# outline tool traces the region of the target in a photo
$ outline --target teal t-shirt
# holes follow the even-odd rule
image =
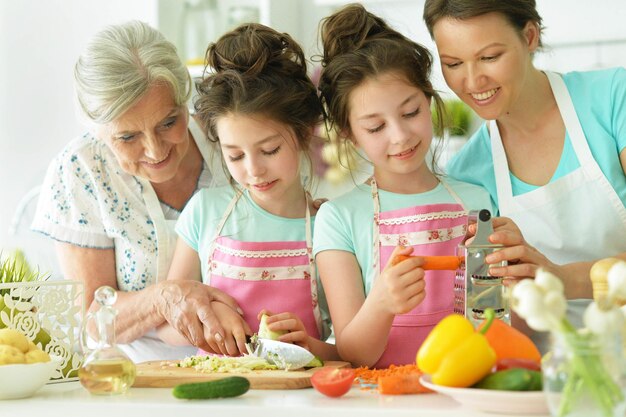
[[[572,72],[562,75],[564,81],[570,94],[578,117],[592,154],[604,174],[626,207],[626,178],[618,155],[626,146],[626,68],[615,68],[602,70],[585,72]],[[484,124],[452,159],[447,167],[448,175],[463,181],[482,186],[488,190],[496,207],[498,201],[489,132]],[[580,166],[573,149],[568,132],[566,134],[564,147],[559,164],[550,182],[552,182],[574,170]],[[525,183],[510,173],[510,177],[513,195],[522,195],[539,187]]]
[[[373,228],[374,205],[370,185],[359,185],[349,192],[338,198],[323,204],[317,214],[314,242],[314,255],[326,250],[340,250],[354,253],[361,269],[366,296],[369,292],[378,273],[372,268]],[[379,197],[382,212],[423,205],[438,203],[455,203],[456,201],[443,185],[439,184],[432,190],[417,194],[399,194],[389,192],[379,189]],[[467,210],[486,208],[493,212],[493,210],[488,193],[480,187],[446,177],[445,182],[458,194]]]
[[[176,231],[178,235],[185,243],[198,252],[201,263],[202,280],[206,283],[208,275],[208,259],[210,246],[215,235],[216,229],[235,193],[235,189],[229,185],[223,187],[200,190],[192,197],[182,212],[176,224]],[[250,197],[247,189],[240,198],[225,224],[220,234],[235,240],[251,242],[280,241],[302,241],[306,240],[305,218],[287,218],[274,215],[268,212],[256,204]],[[330,318],[322,286],[318,278],[318,300],[324,325],[324,338],[329,335]],[[315,216],[311,216],[311,225],[314,229]]]

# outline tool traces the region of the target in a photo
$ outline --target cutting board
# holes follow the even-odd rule
[[[247,378],[250,382],[252,389],[278,389],[298,389],[311,387],[310,376],[320,368],[304,369],[291,371],[277,370],[264,370],[241,373],[216,373],[204,372],[191,368],[181,368],[174,366],[178,361],[150,361],[137,364],[137,374],[133,387],[161,388],[174,387],[178,384],[216,380],[230,376],[241,376]],[[350,367],[349,362],[333,361],[327,361],[324,367],[332,367],[337,368]]]

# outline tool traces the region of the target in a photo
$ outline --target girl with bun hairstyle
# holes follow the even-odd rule
[[[321,25],[323,64],[319,87],[327,112],[327,122],[347,144],[359,148],[373,166],[373,177],[345,195],[322,205],[317,215],[314,252],[328,301],[340,356],[356,365],[381,368],[415,362],[416,352],[430,330],[443,318],[453,312],[454,271],[424,271],[422,258],[418,256],[392,266],[391,261],[396,255],[452,255],[465,235],[468,209],[493,209],[488,194],[483,188],[436,175],[426,162],[434,131],[440,136],[442,127],[432,125],[431,106],[442,121],[442,102],[429,79],[433,59],[426,49],[389,27],[384,20],[368,12],[362,5],[352,4],[324,19]]]
[[[279,340],[300,345],[323,359],[337,358],[335,347],[322,341],[328,338],[330,325],[312,254],[312,238],[316,208],[301,179],[302,158],[308,158],[309,143],[315,127],[322,121],[322,110],[315,87],[307,75],[306,61],[301,47],[288,35],[259,24],[244,24],[223,36],[207,50],[207,63],[211,70],[199,87],[199,97],[195,104],[197,113],[208,130],[210,138],[219,144],[232,185],[199,192],[184,209],[176,228],[180,237],[169,278],[193,277],[234,297],[243,311],[243,316],[224,303],[211,304],[227,334],[218,343],[219,349],[214,352],[233,356],[245,352],[246,335],[258,331],[260,313],[270,312],[267,322],[271,331],[286,331]],[[168,342],[175,343],[178,339],[165,327],[160,334]]]

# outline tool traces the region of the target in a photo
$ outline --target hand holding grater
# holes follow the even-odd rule
[[[468,215],[468,231],[470,225],[476,224],[476,234],[472,237],[468,232],[457,250],[457,255],[463,259],[455,276],[454,295],[454,312],[465,315],[476,327],[484,318],[484,310],[490,307],[495,311],[496,317],[510,324],[510,310],[505,293],[506,289],[502,282],[502,277],[496,277],[489,275],[489,267],[494,266],[506,266],[506,261],[496,265],[490,265],[485,262],[486,256],[502,248],[503,245],[489,243],[488,237],[493,233],[490,211],[486,209],[470,211]]]

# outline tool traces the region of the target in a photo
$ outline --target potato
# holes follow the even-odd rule
[[[1,344],[0,347],[0,365],[17,364],[22,364],[26,362],[24,354],[17,348],[13,346]]]
[[[26,363],[29,363],[48,362],[51,360],[50,356],[45,352],[39,349],[38,349],[27,352],[25,355],[24,354]]]
[[[590,278],[592,282],[593,292],[593,298],[597,301],[602,298],[606,297],[608,290],[607,275],[610,268],[616,263],[620,261],[620,259],[614,258],[605,258],[595,262],[590,269]]]
[[[0,330],[0,345],[7,345],[12,346],[20,350],[20,352],[25,353],[29,351],[29,339],[24,335],[18,331],[13,329],[5,328]]]

